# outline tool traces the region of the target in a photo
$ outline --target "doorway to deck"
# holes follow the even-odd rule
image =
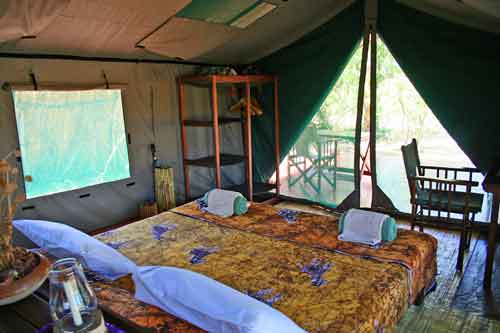
[[[363,47],[360,43],[338,80],[311,121],[307,124],[291,150],[281,164],[281,193],[286,196],[305,199],[331,207],[337,207],[354,189],[354,155],[358,89]],[[418,142],[422,164],[456,167],[474,167],[472,163],[431,111],[405,74],[382,40],[378,36],[377,59],[377,82],[376,143],[377,179],[378,185],[385,193],[400,212],[410,212],[409,191],[400,147],[415,138]],[[371,173],[369,143],[370,134],[369,103],[369,82],[365,85],[364,106],[360,146],[361,207],[371,207]],[[478,220],[485,220],[488,214],[484,214]]]

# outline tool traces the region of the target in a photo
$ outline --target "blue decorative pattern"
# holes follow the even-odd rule
[[[104,237],[106,238],[112,236],[114,234],[114,230],[109,230],[105,232],[104,232],[99,235],[100,237]]]
[[[127,332],[123,330],[114,325],[107,322],[105,322],[105,326],[107,330],[108,333],[125,333]],[[55,323],[51,322],[47,324],[35,331],[35,333],[48,333],[53,332],[54,324]]]
[[[282,295],[278,293],[274,294],[274,292],[273,288],[269,288],[267,289],[263,289],[256,292],[251,292],[247,291],[247,295],[248,295],[272,307],[274,303],[282,299]]]
[[[168,225],[164,224],[160,224],[158,225],[154,225],[152,228],[152,232],[153,236],[156,240],[160,240],[163,234],[173,230],[178,226],[174,224]]]
[[[192,249],[189,253],[192,257],[191,256],[190,263],[193,264],[200,264],[205,262],[204,258],[209,255],[218,251],[218,247],[215,247],[211,248],[196,248]]]
[[[309,274],[311,278],[311,282],[313,286],[319,287],[327,283],[327,281],[322,278],[322,275],[330,269],[332,265],[330,265],[332,264],[327,262],[323,264],[320,259],[314,259],[311,263],[311,264],[303,266],[301,272]]]
[[[291,210],[292,209],[283,208],[278,211],[278,215],[285,219],[288,222],[286,223],[292,224],[296,222],[298,217],[299,211]]]
[[[204,197],[197,199],[196,202],[199,210],[206,212],[208,207],[208,203],[204,200]]]
[[[118,250],[122,248],[126,248],[129,245],[130,241],[119,241],[115,242],[111,242],[105,243],[109,246],[116,250]]]

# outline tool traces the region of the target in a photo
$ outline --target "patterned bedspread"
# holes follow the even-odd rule
[[[279,310],[309,332],[374,332],[384,327],[390,327],[396,324],[408,306],[409,285],[405,268],[391,263],[368,260],[302,245],[195,219],[169,212],[95,236],[141,265],[160,265],[180,267],[203,274],[251,296]],[[196,333],[202,331],[152,306],[148,306],[133,299],[133,284],[129,276],[115,282],[103,281],[92,281],[102,307],[107,311],[124,318],[132,324],[163,332]]]
[[[433,283],[437,272],[437,241],[433,236],[423,233],[398,228],[398,235],[395,241],[386,243],[379,247],[375,248],[365,245],[342,241],[338,239],[338,218],[333,216],[319,215],[287,209],[279,209],[267,204],[252,203],[247,214],[228,218],[222,218],[204,211],[199,202],[195,201],[173,209],[172,212],[229,227],[252,232],[309,246],[376,260],[391,262],[402,265],[408,269],[411,286],[410,302],[413,303],[418,295]]]

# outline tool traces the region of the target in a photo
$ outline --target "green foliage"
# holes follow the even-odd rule
[[[377,125],[378,137],[383,140],[402,141],[407,141],[412,138],[422,139],[424,133],[433,134],[440,129],[439,123],[404,73],[382,40],[378,37],[377,46]],[[340,132],[354,131],[356,117],[357,99],[362,53],[361,42],[337,83],[325,100],[318,113],[313,120],[314,127],[325,128]],[[368,129],[369,85],[369,75],[367,75],[367,81],[365,85],[364,116],[364,130]]]

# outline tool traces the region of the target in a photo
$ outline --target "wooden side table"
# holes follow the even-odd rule
[[[48,284],[46,281],[43,286],[30,296],[18,302],[8,305],[0,307],[0,333],[34,333],[52,321],[49,311],[48,298]],[[115,325],[122,330],[133,333],[145,333],[144,328],[136,327],[119,319],[114,317],[110,314],[103,311],[104,320],[108,323]]]

